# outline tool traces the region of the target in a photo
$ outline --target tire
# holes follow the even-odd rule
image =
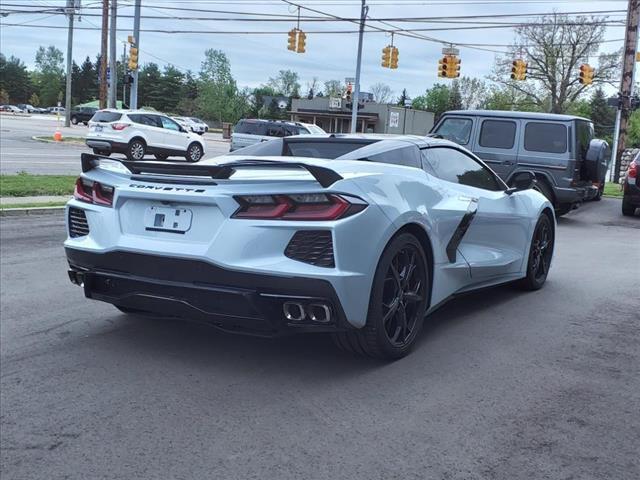
[[[636,208],[636,207],[631,204],[632,203],[625,202],[623,197],[622,206],[622,214],[625,216],[634,216]]]
[[[535,184],[534,189],[541,193],[548,199],[550,203],[554,204],[555,199],[552,188],[548,184],[545,180],[538,180]]]
[[[95,148],[94,147],[93,152],[96,155],[106,156],[110,156],[111,153],[108,151],[102,150]]]
[[[381,359],[390,360],[401,358],[409,353],[422,327],[430,293],[429,263],[420,242],[412,234],[402,233],[393,239],[386,248],[378,262],[371,292],[366,325],[360,330],[337,333],[333,335],[334,341],[338,347],[344,350]]]
[[[548,215],[543,213],[538,220],[532,236],[529,257],[527,265],[527,276],[519,282],[519,286],[524,289],[533,291],[542,288],[546,280],[550,266],[554,247],[555,235],[553,223]]]
[[[134,138],[136,139],[131,140],[128,145],[126,154],[127,158],[131,161],[136,161],[143,160],[146,153],[146,147],[145,142],[138,138]]]
[[[188,162],[192,162],[194,163],[199,161],[202,157],[204,152],[202,146],[195,142],[190,144],[187,150],[185,157]]]
[[[73,116],[70,120],[73,125],[77,125],[78,124],[78,120],[77,117]]]
[[[154,154],[154,156],[156,159],[164,161],[165,160],[168,158],[168,155],[164,154]]]
[[[572,204],[568,204],[564,203],[566,204],[561,204],[555,209],[556,217],[562,216],[568,213],[573,209]]]

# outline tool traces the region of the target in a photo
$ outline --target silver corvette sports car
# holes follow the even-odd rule
[[[270,336],[290,332],[330,332],[340,347],[376,357],[397,358],[407,354],[420,331],[425,315],[456,294],[515,280],[526,289],[539,289],[546,280],[553,254],[555,227],[554,210],[544,196],[533,189],[533,173],[520,171],[509,183],[510,188],[475,156],[454,143],[432,137],[333,135],[284,137],[239,150],[233,154],[192,164],[120,161],[87,154],[82,157],[83,171],[67,209],[68,237],[65,244],[71,282],[82,286],[86,297],[111,303],[126,313],[179,317],[208,323],[226,331]]]

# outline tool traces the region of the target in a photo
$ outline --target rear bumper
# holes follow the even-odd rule
[[[128,145],[127,143],[116,142],[111,140],[87,138],[86,143],[87,146],[94,149],[105,150],[112,153],[126,153]]]
[[[86,297],[127,308],[140,310],[163,316],[169,316],[204,322],[226,331],[264,336],[269,336],[306,331],[325,332],[343,331],[350,328],[337,295],[330,282],[316,278],[287,277],[232,271],[201,261],[119,251],[97,253],[66,247],[66,253],[70,268],[69,275],[72,282],[83,286]],[[290,320],[285,317],[283,306],[287,302],[301,305],[306,312],[302,320]],[[328,307],[329,319],[311,319],[311,305]]]

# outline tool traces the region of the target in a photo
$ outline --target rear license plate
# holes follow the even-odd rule
[[[96,125],[94,128],[95,131],[97,132],[101,132],[103,130],[103,126],[101,125]]]
[[[145,230],[150,231],[162,231],[183,234],[190,229],[192,221],[192,211],[187,209],[155,206],[151,206],[146,209],[144,219]]]

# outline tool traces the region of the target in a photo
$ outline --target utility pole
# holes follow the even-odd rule
[[[354,96],[352,100],[351,132],[352,133],[356,133],[357,129],[357,119],[358,107],[360,96],[360,78],[361,66],[362,52],[363,36],[366,16],[369,8],[365,4],[366,0],[362,0],[360,20],[359,33],[358,47],[356,71]]]
[[[140,26],[141,4],[141,0],[135,0],[134,18],[133,35],[135,44],[139,53],[140,37]],[[139,68],[135,68],[132,73],[132,82],[130,88],[130,107],[133,111],[138,108],[138,74]]]
[[[619,181],[620,173],[620,164],[626,141],[627,129],[631,113],[631,100],[633,92],[633,78],[636,60],[636,55],[638,40],[638,25],[640,13],[640,0],[629,0],[628,7],[624,50],[623,53],[623,63],[620,92],[621,92],[621,104],[618,111],[616,120],[617,130],[616,142],[614,146],[613,178],[616,183]]]
[[[67,54],[66,77],[65,104],[65,127],[69,127],[70,125],[71,104],[72,68],[72,58],[73,36],[73,28],[75,4],[75,0],[67,0],[66,5],[66,11],[68,18],[68,35]]]
[[[107,69],[107,56],[109,9],[109,0],[103,0],[102,7],[102,17],[101,40],[101,47],[99,91],[99,106],[101,110],[107,107],[107,77],[106,73]]]
[[[109,77],[110,79],[108,101],[108,108],[116,108],[117,102],[117,64],[116,41],[117,43],[116,34],[117,12],[117,0],[111,0],[111,4],[109,50],[109,60],[110,68],[109,66],[110,73]]]
[[[127,56],[126,52],[127,42],[123,42],[123,54],[122,59],[123,71],[124,78],[127,75]],[[122,101],[123,109],[126,103],[126,87],[127,83],[123,77],[123,83],[122,87],[123,91],[122,96]]]

